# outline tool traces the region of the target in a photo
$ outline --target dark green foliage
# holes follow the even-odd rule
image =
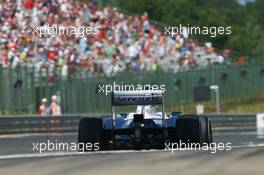
[[[239,5],[236,0],[107,0],[108,4],[136,14],[141,14],[146,11],[147,11],[152,20],[165,24],[173,26],[177,26],[178,24],[194,26],[225,26],[223,27],[232,26],[232,34],[227,36],[219,35],[217,37],[213,38],[208,35],[198,35],[192,36],[203,42],[206,41],[211,41],[218,49],[231,48],[234,50],[236,56],[242,55],[253,56],[260,56],[264,55],[264,6],[264,0],[256,0],[254,3],[250,3],[245,6]]]

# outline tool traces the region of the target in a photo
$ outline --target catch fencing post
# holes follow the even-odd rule
[[[217,85],[212,85],[211,84],[210,89],[214,91],[216,95],[216,113],[219,114],[220,114],[220,101],[219,86]]]

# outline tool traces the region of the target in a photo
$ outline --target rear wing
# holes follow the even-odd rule
[[[119,106],[138,105],[162,105],[162,125],[164,128],[164,120],[165,116],[164,107],[164,91],[160,90],[148,90],[146,91],[113,91],[112,94],[111,102],[112,108],[112,129],[115,129],[115,121],[116,115],[115,110],[115,106]]]
[[[112,94],[112,106],[119,106],[138,105],[163,105],[164,101],[164,91],[160,90],[149,90],[145,91],[113,91]]]

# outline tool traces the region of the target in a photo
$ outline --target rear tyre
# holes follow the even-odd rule
[[[211,124],[207,117],[205,116],[199,116],[201,131],[201,143],[205,143],[210,144],[212,141],[212,135]]]
[[[201,136],[200,124],[198,116],[192,115],[183,115],[179,117],[178,117],[176,121],[176,130],[177,138],[178,142],[185,143],[200,143],[201,141],[200,134]]]
[[[206,143],[206,144],[210,144],[212,141],[212,136],[211,125],[207,117],[203,116],[191,115],[183,115],[179,117],[178,117],[176,121],[176,128],[177,140],[180,141],[182,142],[180,143],[196,143],[202,145]]]
[[[98,118],[82,118],[79,123],[78,138],[79,147],[79,151],[95,151],[100,149],[100,151],[103,147],[102,143],[104,143],[103,138],[103,132],[102,134],[103,128],[103,124],[102,119]]]
[[[212,143],[213,141],[212,128],[211,121],[209,121],[209,126],[208,131],[209,129],[208,133],[209,131],[209,143]]]

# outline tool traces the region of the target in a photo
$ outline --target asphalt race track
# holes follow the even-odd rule
[[[36,175],[85,174],[106,174],[110,175],[119,174],[147,174],[156,175],[179,174],[199,174],[203,175],[232,174],[246,175],[250,174],[255,175],[259,174],[263,175],[264,171],[264,132],[256,132],[256,129],[222,129],[213,131],[215,143],[232,143],[232,149],[229,151],[218,151],[214,154],[209,151],[177,151],[173,152],[162,150],[122,151],[113,151],[91,152],[86,153],[55,151],[47,151],[41,154],[37,151],[33,151],[33,143],[40,142],[47,142],[47,140],[58,142],[76,143],[77,137],[77,133],[34,134],[4,135],[0,135],[0,175],[6,174],[11,175],[15,174],[24,175],[32,174]]]

